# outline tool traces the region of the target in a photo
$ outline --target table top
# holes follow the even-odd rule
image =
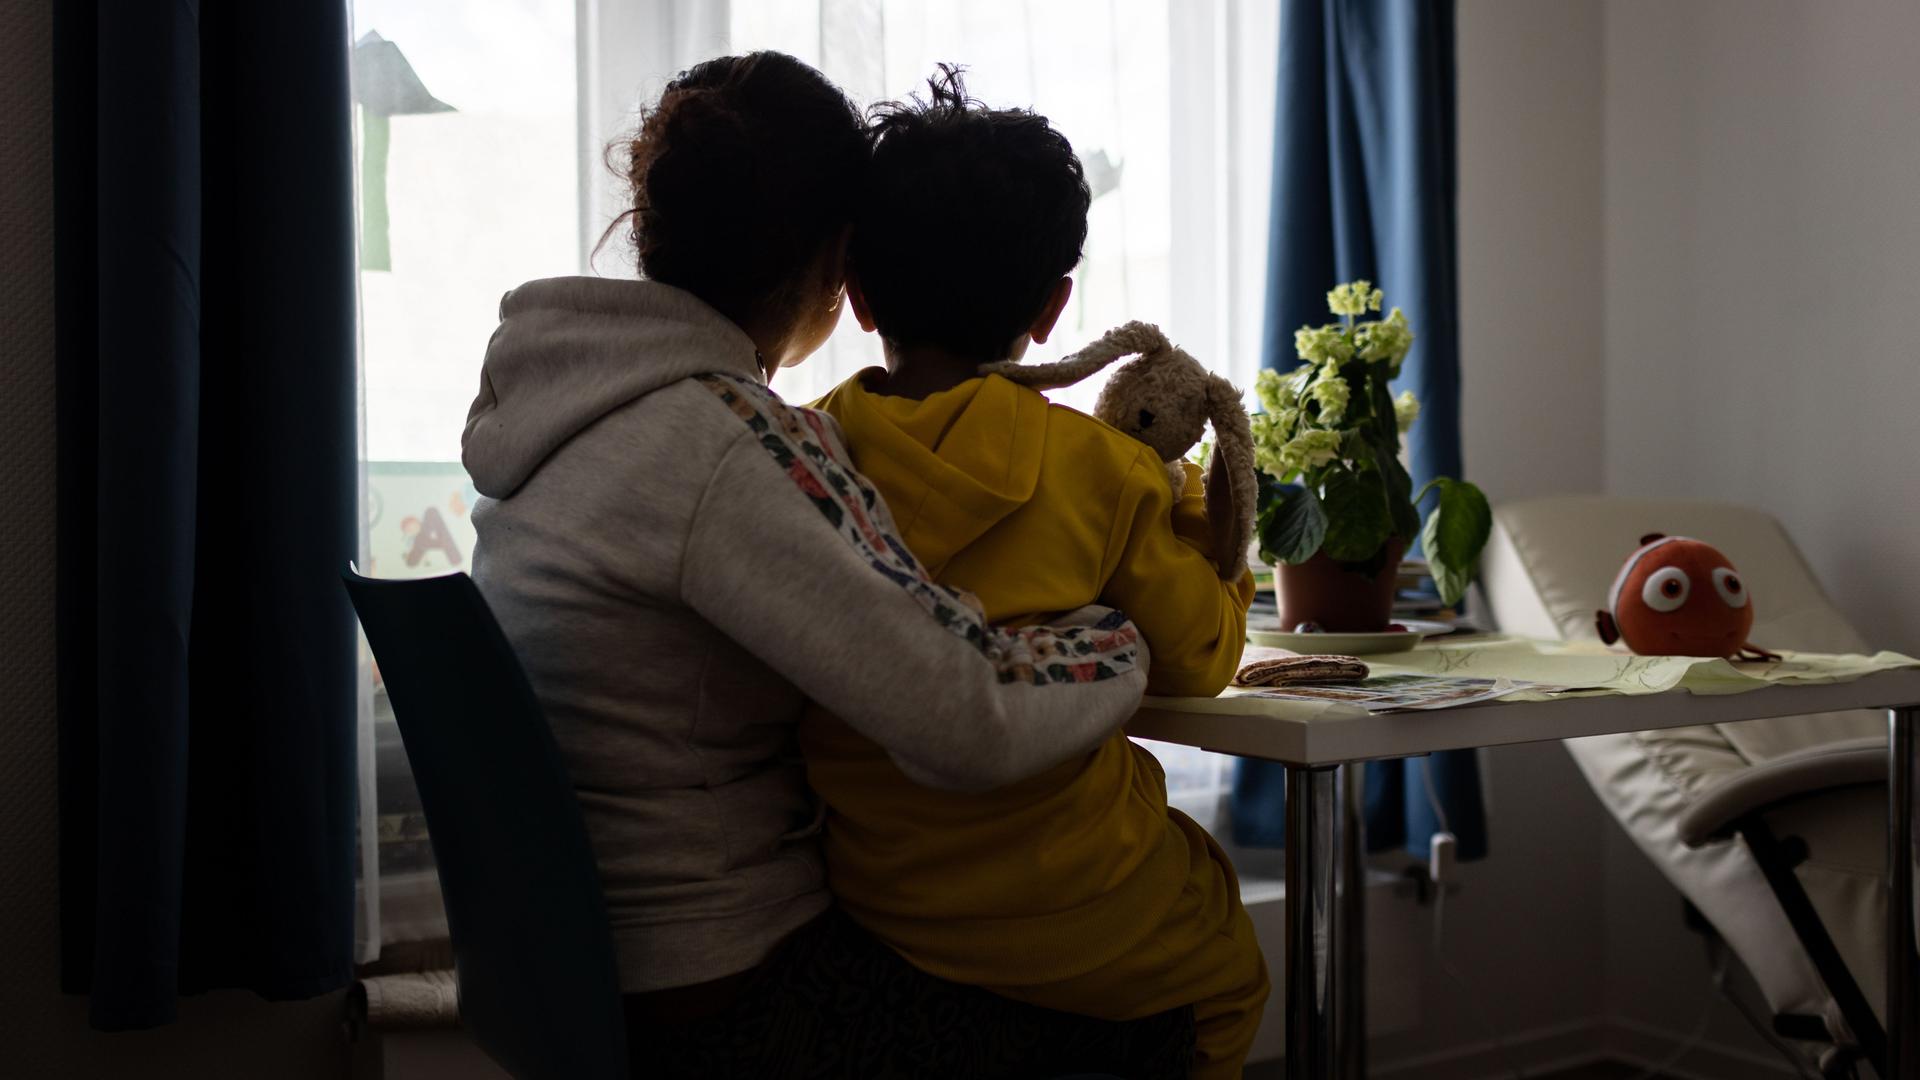
[[[1241,696],[1202,699],[1150,698],[1126,727],[1131,736],[1300,765],[1319,765],[1420,755],[1431,752],[1838,711],[1920,705],[1920,669],[1878,671],[1849,681],[1802,685],[1767,685],[1735,693],[1696,694],[1681,688],[1653,694],[1557,697],[1549,700],[1500,700],[1439,710],[1371,713],[1352,705],[1305,703]]]

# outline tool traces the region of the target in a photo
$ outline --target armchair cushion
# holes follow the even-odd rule
[[[1807,748],[1732,773],[1700,794],[1679,817],[1680,839],[1692,848],[1728,835],[1738,820],[1794,798],[1849,786],[1885,784],[1888,772],[1888,753],[1885,738],[1866,738]]]

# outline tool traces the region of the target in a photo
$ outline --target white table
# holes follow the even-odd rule
[[[1889,1077],[1920,1076],[1920,958],[1916,958],[1913,916],[1916,788],[1916,717],[1920,717],[1920,670],[1899,670],[1835,684],[1767,687],[1736,694],[1697,696],[1679,690],[1647,695],[1567,698],[1540,702],[1495,702],[1437,711],[1328,716],[1312,706],[1250,697],[1207,699],[1208,712],[1181,709],[1181,699],[1153,698],[1128,726],[1129,735],[1283,763],[1286,767],[1286,1048],[1290,1079],[1365,1076],[1361,862],[1353,766],[1369,761],[1423,755],[1432,752],[1855,709],[1887,709],[1889,716],[1887,1011]]]

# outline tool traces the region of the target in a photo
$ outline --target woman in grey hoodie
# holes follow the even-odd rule
[[[513,642],[550,717],[589,824],[613,926],[635,1053],[650,1076],[1017,1076],[1100,1068],[1142,1076],[1190,1052],[1190,1018],[1175,1015],[1116,1025],[1026,1007],[919,973],[832,909],[816,841],[825,811],[806,785],[794,734],[805,701],[815,699],[879,744],[917,781],[948,789],[986,789],[1024,778],[1098,744],[1134,710],[1144,685],[1145,646],[1120,614],[1089,608],[1051,626],[1012,632],[986,625],[971,597],[933,585],[897,538],[887,508],[855,470],[830,418],[782,404],[767,381],[823,344],[839,318],[848,225],[868,151],[856,111],[816,70],[778,53],[703,62],[671,83],[627,146],[631,234],[646,281],[576,278],[531,281],[505,296],[463,440],[463,459],[479,491],[474,576]]]

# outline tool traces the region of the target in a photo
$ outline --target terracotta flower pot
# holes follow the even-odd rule
[[[1380,556],[1364,563],[1341,563],[1320,552],[1301,564],[1278,566],[1278,597],[1282,629],[1290,631],[1302,623],[1313,623],[1326,632],[1369,633],[1385,631],[1391,620],[1398,568],[1407,547],[1406,539],[1392,536],[1385,544]]]

